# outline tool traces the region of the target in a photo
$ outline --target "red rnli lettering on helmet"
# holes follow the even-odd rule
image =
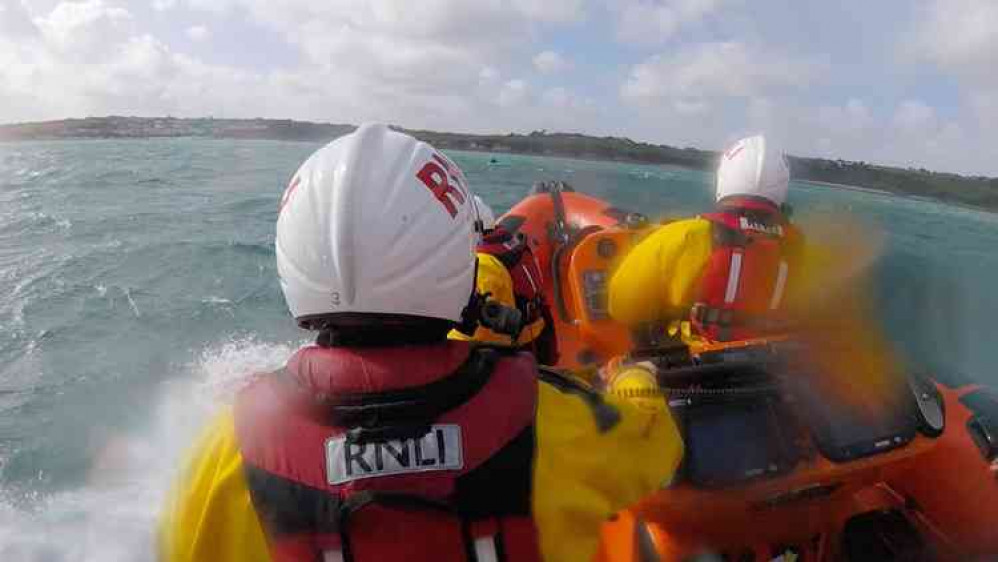
[[[279,206],[279,213],[286,206],[294,192],[300,184],[301,180],[300,176],[296,176],[289,185],[286,189],[281,199]]]
[[[740,142],[734,146],[729,149],[725,154],[725,158],[728,160],[732,159],[745,148],[744,142]]]
[[[456,218],[457,212],[455,201],[459,204],[464,204],[466,197],[465,190],[460,177],[454,170],[453,166],[445,159],[434,153],[433,161],[427,162],[417,174],[417,178],[432,192],[437,200],[441,202],[451,216]]]
[[[326,443],[327,480],[332,486],[366,478],[432,471],[459,470],[463,469],[463,452],[460,425],[433,425],[429,432],[420,438],[361,443],[354,443],[344,436],[329,439]]]

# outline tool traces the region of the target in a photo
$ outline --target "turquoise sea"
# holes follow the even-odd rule
[[[152,531],[157,507],[183,450],[205,418],[251,371],[276,367],[308,337],[288,318],[276,280],[272,242],[278,200],[291,173],[317,146],[294,142],[179,140],[0,143],[0,561],[152,561]],[[885,244],[873,272],[878,310],[894,341],[913,368],[998,383],[998,215],[931,202],[797,182],[790,196],[806,228],[808,217],[849,217],[883,233]],[[710,207],[711,175],[665,167],[505,155],[454,153],[474,189],[498,210],[506,210],[537,180],[561,179],[621,206],[657,216],[697,213]]]

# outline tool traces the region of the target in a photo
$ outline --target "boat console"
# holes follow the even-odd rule
[[[881,481],[884,469],[933,448],[933,438],[919,428],[914,387],[899,379],[892,396],[858,396],[833,390],[836,379],[845,375],[801,371],[798,344],[789,340],[761,341],[689,349],[688,364],[676,368],[676,349],[663,350],[666,358],[660,362],[650,350],[644,350],[636,360],[657,365],[658,392],[665,397],[681,431],[686,449],[680,472],[672,484],[646,500],[634,513],[682,538],[684,530],[713,545],[745,541],[744,533],[762,513],[779,521],[779,526],[760,531],[760,538],[778,543],[782,536],[807,536],[825,531],[843,511],[852,508],[856,493]],[[860,406],[874,401],[882,407],[870,412]],[[863,393],[864,385],[852,385],[849,392]]]
[[[727,560],[769,560],[792,554],[803,560],[944,560],[992,559],[998,551],[998,478],[998,393],[966,381],[952,386],[929,377],[907,376],[891,385],[868,385],[856,373],[816,372],[792,341],[775,338],[688,347],[647,335],[663,334],[661,327],[637,334],[609,317],[607,289],[618,262],[651,230],[597,198],[559,187],[524,198],[500,222],[527,237],[546,276],[544,284],[561,356],[558,366],[590,374],[598,367],[630,362],[654,372],[656,388],[645,389],[631,378],[617,394],[666,399],[685,440],[684,462],[676,478],[638,504],[613,516],[604,527],[598,561],[687,560],[708,552]]]
[[[863,385],[850,385],[848,395],[836,388],[837,378],[848,374],[824,374],[813,371],[802,371],[798,360],[788,360],[785,349],[791,342],[783,341],[690,354],[689,366],[658,369],[657,380],[682,430],[686,447],[685,481],[694,487],[709,488],[727,487],[787,475],[809,464],[840,464],[885,454],[910,444],[916,437],[915,397],[903,379],[890,387],[894,392],[889,396],[856,396],[867,391]],[[667,362],[675,364],[676,351],[669,348]],[[862,406],[875,400],[879,407],[872,411]],[[646,353],[641,360],[657,362]]]
[[[793,342],[765,340],[702,346],[695,350],[679,349],[673,344],[651,349],[637,346],[630,329],[611,319],[607,309],[609,279],[619,262],[649,230],[623,225],[589,229],[573,239],[553,267],[559,269],[557,305],[567,321],[558,326],[561,340],[578,344],[573,353],[563,354],[568,367],[606,363],[613,358],[622,356],[658,364],[660,384],[682,429],[687,449],[682,482],[695,488],[724,488],[743,485],[806,474],[835,475],[834,467],[872,458],[862,465],[878,464],[876,459],[905,448],[914,441],[920,427],[918,413],[940,400],[915,400],[906,381],[896,381],[897,396],[875,398],[876,410],[862,408],[872,397],[858,395],[864,392],[862,385],[852,386],[847,397],[831,388],[844,373],[824,374],[807,370],[807,360],[787,361],[790,355],[803,356]],[[821,477],[807,485],[820,483]]]

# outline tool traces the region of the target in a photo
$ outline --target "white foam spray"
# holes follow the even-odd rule
[[[57,493],[37,502],[11,502],[7,492],[0,490],[0,560],[10,562],[153,562],[155,558],[155,528],[160,509],[186,451],[199,431],[221,405],[228,402],[253,374],[279,368],[299,345],[263,343],[251,338],[231,341],[208,347],[186,369],[184,375],[165,385],[149,422],[143,429],[109,437],[96,457],[85,486],[73,491]],[[25,503],[31,507],[18,507]]]

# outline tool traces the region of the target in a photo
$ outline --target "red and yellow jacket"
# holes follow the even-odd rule
[[[588,560],[595,554],[601,523],[615,512],[634,503],[647,494],[670,482],[683,454],[679,433],[663,400],[654,408],[639,408],[617,397],[595,395],[591,389],[569,379],[533,378],[538,375],[528,354],[515,361],[504,360],[495,368],[531,375],[529,387],[518,387],[532,396],[534,444],[530,461],[530,515],[536,527],[541,558],[550,562]],[[273,426],[285,425],[285,416],[251,415],[252,420],[271,420],[247,433],[245,408],[239,406],[249,395],[268,396],[270,386],[256,383],[240,395],[235,408],[227,408],[201,437],[162,515],[158,556],[162,562],[245,562],[274,560],[272,538],[266,530],[273,517],[259,514],[249,479],[260,466],[285,477],[322,468],[298,467],[288,461],[296,456],[295,446],[334,441],[337,429],[318,426],[304,418],[275,433]],[[333,350],[311,346],[300,350],[285,369],[313,390],[323,385],[335,387],[342,378],[351,379],[364,390],[382,390],[404,365],[406,372],[430,382],[446,374],[469,355],[467,343],[453,342],[432,348],[395,348],[388,354],[372,350]],[[610,425],[594,412],[594,399],[616,413]],[[490,416],[507,415],[499,403],[487,408]],[[320,474],[312,489],[329,489]],[[287,435],[268,446],[266,435]],[[495,381],[521,380],[497,373]],[[256,400],[260,411],[267,412],[268,402]],[[249,442],[263,438],[263,449]],[[507,391],[491,394],[501,400]]]

